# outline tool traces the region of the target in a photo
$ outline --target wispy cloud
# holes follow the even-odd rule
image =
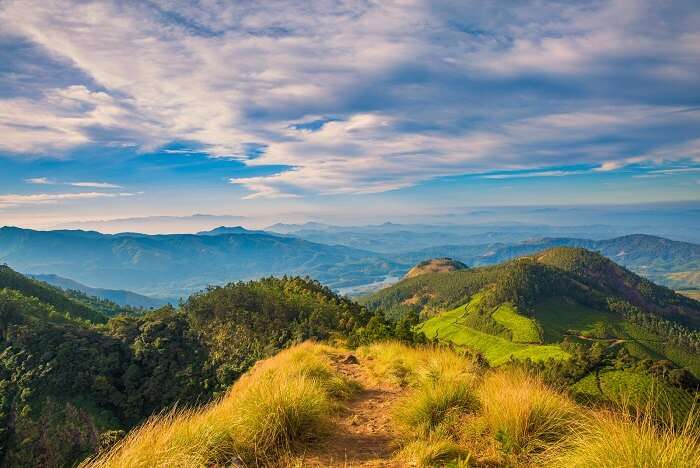
[[[92,192],[79,192],[77,193],[48,193],[26,194],[14,194],[0,195],[0,206],[6,207],[9,206],[48,203],[55,203],[65,201],[101,198],[128,197],[136,195],[135,193],[130,193],[126,192],[122,193]]]
[[[45,185],[52,185],[56,183],[56,182],[46,177],[37,177],[35,178],[31,178],[25,179],[25,183],[26,182],[30,184]]]
[[[578,171],[552,170],[548,171],[543,171],[519,173],[495,174],[489,174],[480,176],[481,178],[490,179],[506,179],[519,178],[542,177],[558,177],[582,174],[589,172],[580,170]]]
[[[110,183],[102,182],[64,182],[58,181],[45,177],[38,177],[34,178],[29,178],[24,181],[30,184],[45,185],[63,185],[76,187],[91,188],[112,189],[123,188],[122,186]]]
[[[525,2],[506,7],[490,2],[431,2],[422,0],[374,2],[227,2],[55,2],[6,0],[0,7],[0,18],[9,33],[35,45],[47,58],[33,65],[47,73],[33,73],[16,96],[0,99],[0,148],[6,152],[63,156],[84,145],[125,146],[148,150],[176,140],[190,142],[211,156],[237,159],[250,166],[285,166],[293,169],[267,176],[232,177],[230,182],[250,188],[252,198],[329,193],[372,193],[406,187],[439,177],[470,173],[525,170],[546,175],[545,167],[587,165],[605,171],[619,169],[634,159],[676,161],[689,157],[675,150],[697,137],[700,113],[690,105],[697,101],[697,77],[700,73],[700,18],[693,0],[666,3],[609,1],[591,3]],[[52,81],[52,68],[72,71],[76,79],[70,83]],[[105,185],[77,185],[82,187],[117,188]]]
[[[66,184],[68,185],[76,187],[93,188],[101,188],[105,189],[114,188],[123,188],[122,186],[114,184],[102,182],[71,182]]]

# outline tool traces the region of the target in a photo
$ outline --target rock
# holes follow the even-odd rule
[[[344,364],[359,364],[359,360],[353,354],[349,354],[348,356],[344,358],[341,362]]]

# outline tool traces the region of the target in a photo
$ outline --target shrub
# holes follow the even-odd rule
[[[401,399],[394,410],[393,419],[401,435],[405,438],[425,438],[434,433],[455,433],[450,430],[452,426],[456,425],[461,414],[474,411],[478,408],[478,401],[469,383],[457,379],[457,381],[444,381],[436,383],[428,383],[414,390],[407,396]]]

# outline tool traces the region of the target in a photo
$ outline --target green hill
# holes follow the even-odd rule
[[[5,288],[17,291],[28,297],[33,297],[45,304],[52,306],[58,312],[68,315],[73,318],[87,320],[94,323],[106,323],[107,317],[101,313],[95,308],[71,297],[58,288],[49,285],[40,281],[34,280],[16,272],[6,265],[0,265],[0,289]]]
[[[661,379],[688,395],[700,374],[700,303],[640,277],[599,254],[579,248],[557,247],[497,265],[409,278],[361,300],[371,310],[381,310],[395,321],[408,314],[418,314],[422,321],[416,328],[430,339],[452,344],[480,354],[493,365],[502,365],[513,360],[530,363],[555,379],[571,384],[603,366],[610,366]]]

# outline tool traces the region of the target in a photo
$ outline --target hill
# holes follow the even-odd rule
[[[213,235],[162,235],[124,234],[111,235],[82,231],[38,231],[0,227],[0,260],[25,273],[52,273],[100,288],[115,288],[131,290],[142,294],[161,297],[181,297],[210,285],[280,274],[311,276],[333,287],[340,287],[383,280],[390,273],[404,274],[403,267],[374,253],[341,246],[331,246],[313,243],[299,239],[263,233],[240,233]]]
[[[692,416],[685,427],[657,424],[653,410],[664,411],[661,402],[647,413],[585,407],[537,377],[515,369],[486,369],[475,361],[446,348],[405,346],[397,343],[380,343],[352,350],[306,342],[262,362],[241,378],[224,398],[211,405],[159,416],[130,433],[124,440],[87,461],[85,468],[120,468],[126,466],[226,466],[385,467],[540,466],[650,466],[671,467],[700,465],[700,434]],[[615,386],[615,374],[611,372],[603,390],[625,394],[625,387]]]
[[[416,313],[423,319],[418,328],[430,338],[455,344],[480,353],[495,366],[513,359],[529,359],[542,363],[551,359],[566,361],[582,353],[596,353],[597,357],[588,356],[577,371],[572,369],[567,379],[572,383],[599,365],[604,357],[610,365],[647,360],[664,360],[669,372],[676,368],[678,377],[684,372],[700,376],[700,307],[700,303],[657,285],[625,269],[600,254],[582,249],[559,247],[497,265],[437,274],[426,274],[407,279],[363,299],[369,310],[383,310],[387,316],[396,319]],[[591,344],[600,348],[594,351]]]
[[[405,276],[406,278],[410,278],[428,273],[437,273],[461,270],[469,268],[461,262],[448,258],[435,258],[437,259],[427,260],[422,262],[411,268]]]
[[[453,258],[474,266],[494,264],[555,247],[579,247],[598,252],[605,256],[645,277],[674,288],[690,288],[700,286],[696,273],[700,270],[700,245],[686,242],[675,241],[651,235],[636,234],[603,240],[594,240],[575,238],[550,238],[534,239],[512,244],[499,243],[437,246],[394,256],[396,261],[413,263],[427,258],[445,256]]]
[[[59,289],[43,282],[34,280],[18,273],[6,265],[0,265],[0,289],[6,289],[16,291],[27,297],[34,298],[51,307],[57,312],[65,315],[73,319],[81,319],[96,323],[103,323],[107,321],[107,317],[94,308],[87,305],[66,294]]]
[[[130,291],[99,288],[90,287],[76,281],[53,274],[33,274],[27,276],[65,290],[73,291],[77,291],[86,295],[104,299],[112,302],[120,306],[124,306],[149,309],[166,305],[168,301],[154,298],[138,294]]]
[[[272,278],[211,288],[194,295],[178,310],[169,306],[140,315],[120,315],[109,319],[83,304],[79,304],[65,292],[2,267],[0,271],[0,456],[0,466],[26,467],[41,466],[72,466],[103,444],[113,443],[125,431],[149,417],[177,405],[186,406],[209,401],[222,393],[257,361],[301,340],[340,338],[360,343],[388,332],[387,324],[378,316],[311,280],[299,278]],[[100,325],[92,324],[85,317],[100,317]]]

